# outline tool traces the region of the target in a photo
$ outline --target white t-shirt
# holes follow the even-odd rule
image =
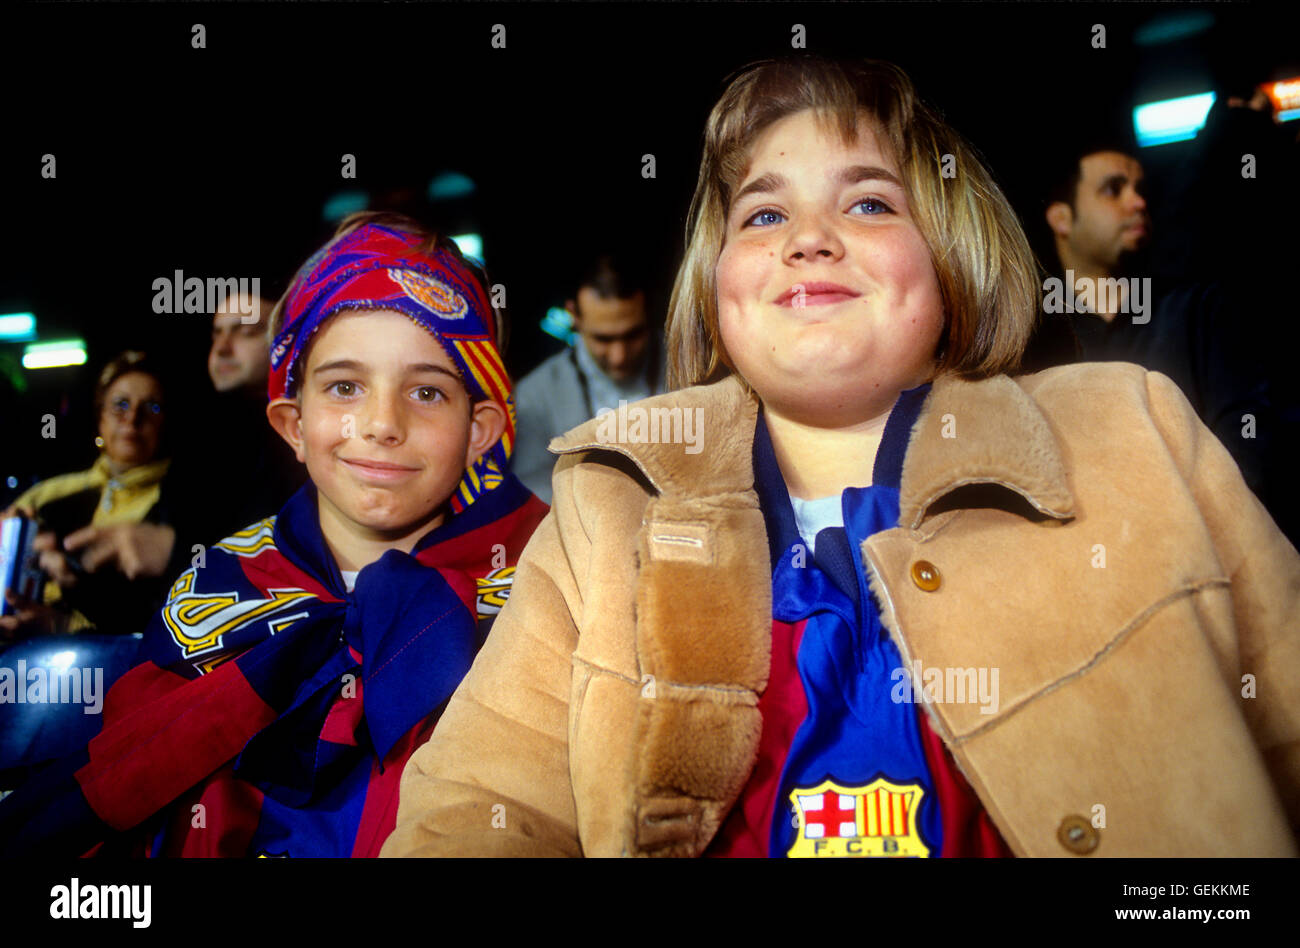
[[[354,571],[340,570],[341,576],[345,584],[346,589],[349,593],[353,591],[359,571]]]
[[[842,495],[837,495],[811,500],[802,500],[794,497],[790,497],[798,530],[808,548],[810,554],[815,555],[815,536],[823,529],[843,526]]]

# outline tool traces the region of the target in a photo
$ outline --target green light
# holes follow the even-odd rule
[[[25,369],[34,369],[81,365],[86,362],[86,353],[84,339],[68,339],[30,344],[25,347],[22,363]]]
[[[451,239],[465,256],[472,258],[474,262],[481,266],[483,262],[483,245],[481,235],[476,233],[465,233],[467,234],[452,235]]]
[[[368,206],[369,200],[367,192],[359,190],[347,190],[336,193],[327,200],[322,211],[323,219],[328,222],[338,222],[351,213],[366,210]]]
[[[431,180],[428,189],[428,197],[430,201],[435,202],[466,197],[473,194],[476,190],[476,186],[472,179],[460,173],[448,171],[440,173]]]
[[[1215,100],[1215,93],[1209,92],[1149,103],[1139,106],[1133,110],[1133,119],[1139,146],[1146,147],[1191,139],[1195,137],[1205,124],[1207,115]]]
[[[34,314],[29,312],[17,313],[0,315],[0,341],[26,341],[36,338],[36,322]]]

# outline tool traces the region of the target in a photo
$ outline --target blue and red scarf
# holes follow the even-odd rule
[[[61,761],[0,804],[0,853],[72,855],[93,851],[156,855],[374,856],[395,824],[398,784],[406,759],[429,735],[445,703],[470,667],[489,623],[508,595],[517,557],[548,508],[508,473],[498,486],[420,540],[410,555],[393,550],[361,570],[350,593],[319,530],[315,488],[308,483],[280,512],[206,550],[206,561],[181,574],[143,640],[139,663],[107,693],[101,731],[75,759]]]

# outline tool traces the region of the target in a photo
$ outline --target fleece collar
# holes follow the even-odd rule
[[[755,489],[766,521],[771,561],[775,565],[786,550],[800,539],[792,503],[777,461],[764,413],[760,408],[754,433],[752,457]],[[927,383],[901,393],[887,420],[873,467],[872,485],[900,488],[902,469],[912,429],[931,387]]]
[[[918,529],[931,507],[952,491],[970,485],[995,485],[1020,495],[1037,513],[1060,520],[1074,516],[1074,505],[1058,443],[1039,408],[1019,384],[1005,374],[974,382],[947,376],[934,380],[912,427],[901,469],[899,526]],[[660,435],[669,429],[662,422],[670,408],[692,413],[700,435],[698,452],[690,453],[687,445],[661,436],[656,443],[600,440],[601,418],[593,419],[550,442],[549,450],[562,455],[587,450],[609,450],[631,459],[659,494],[684,500],[753,491],[755,480],[752,446],[759,412],[758,398],[746,392],[735,375],[721,381],[664,394],[619,409],[627,411],[660,412]]]

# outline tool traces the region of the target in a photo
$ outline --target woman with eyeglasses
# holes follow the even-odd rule
[[[165,414],[164,388],[159,373],[143,352],[126,350],[103,368],[94,391],[99,456],[90,469],[48,478],[23,493],[3,517],[19,513],[37,519],[41,531],[36,540],[41,566],[48,578],[42,602],[16,601],[10,593],[11,615],[0,617],[0,637],[77,632],[93,627],[102,632],[139,632],[160,590],[144,578],[158,574],[150,562],[160,556],[165,564],[175,538],[161,505],[162,482],[171,461],[162,455]]]

